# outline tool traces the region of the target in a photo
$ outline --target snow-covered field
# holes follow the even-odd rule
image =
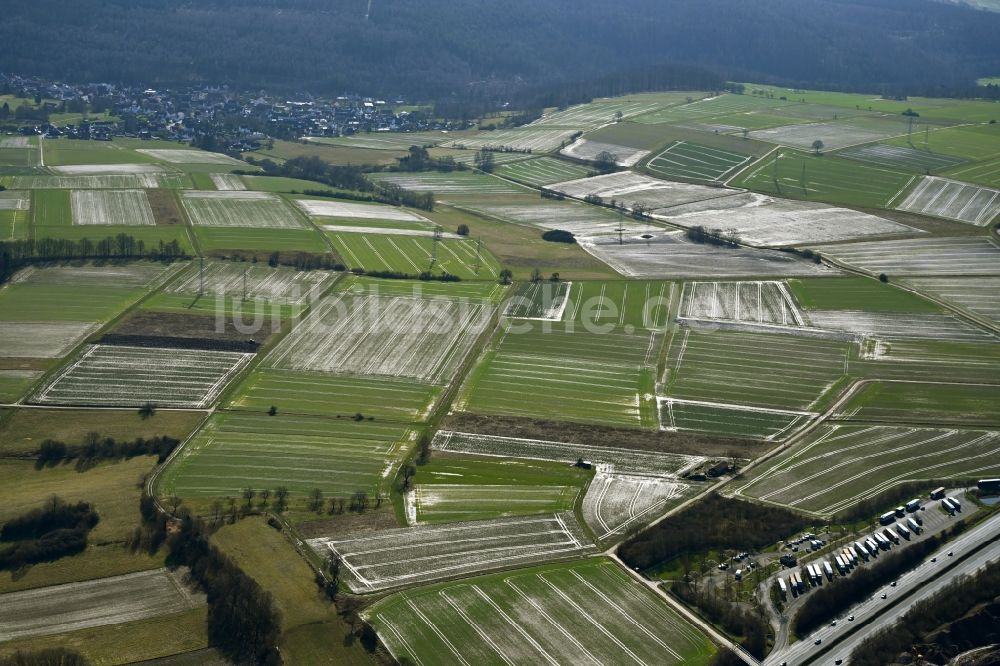
[[[518,151],[537,153],[547,153],[558,148],[574,134],[574,130],[561,128],[555,129],[530,125],[518,128],[502,130],[480,132],[474,136],[457,139],[441,145],[448,148],[479,149],[484,147],[497,150],[508,149]]]
[[[162,173],[163,169],[159,166],[150,164],[93,164],[91,165],[70,165],[49,167],[53,171],[62,175],[115,175],[148,174]]]
[[[680,318],[717,319],[753,323],[777,324],[784,326],[802,326],[806,321],[783,281],[752,282],[690,282],[686,284],[680,311]]]
[[[403,208],[385,205],[371,204],[362,204],[338,201],[302,200],[297,200],[296,204],[307,214],[313,217],[323,217],[357,219],[366,219],[423,222],[429,222],[426,218]]]
[[[1000,322],[1000,277],[963,278],[938,277],[940,278],[912,278],[907,280],[908,284],[919,290],[997,322]]]
[[[665,181],[628,171],[624,171],[551,185],[547,188],[581,200],[588,196],[596,196],[607,202],[614,200],[630,208],[636,203],[641,203],[653,210],[732,195],[736,191],[691,184]]]
[[[876,336],[882,338],[907,338],[977,342],[996,341],[995,337],[983,330],[975,327],[949,314],[937,313],[912,314],[896,313],[878,313],[862,311],[846,311],[812,310],[807,314],[813,325],[825,329],[840,330],[862,335]]]
[[[6,137],[0,138],[0,148],[32,148],[28,136],[13,136],[11,137]]]
[[[508,302],[504,315],[509,317],[553,321],[561,320],[567,306],[569,293],[572,287],[573,282],[538,282],[519,285],[518,291]]]
[[[52,176],[13,176],[12,181],[12,189],[151,189],[174,186],[168,180],[174,180],[182,176],[170,174],[141,173],[136,174],[74,175]]]
[[[1000,248],[985,238],[958,237],[954,238],[927,238],[865,242],[815,247],[825,256],[831,256],[851,265],[877,274],[884,272],[891,277],[904,275],[923,276],[961,276],[1000,275]]]
[[[632,167],[648,155],[650,151],[614,144],[606,143],[580,138],[560,151],[563,155],[577,159],[594,161],[602,153],[606,152],[614,156],[614,163],[623,167]]]
[[[30,400],[38,404],[138,407],[150,402],[162,407],[203,408],[211,404],[232,377],[253,358],[253,354],[200,350],[165,348],[151,348],[95,344],[91,346],[73,363],[56,375]]]
[[[139,149],[135,151],[165,162],[179,164],[218,164],[230,166],[241,166],[245,163],[222,154],[198,150],[176,149]]]
[[[28,210],[30,207],[30,193],[24,191],[6,190],[0,192],[0,210]]]
[[[73,225],[92,225],[149,226],[156,225],[152,210],[144,190],[72,190],[71,195]]]
[[[628,216],[620,216],[604,208],[566,201],[549,203],[504,205],[462,205],[463,208],[519,224],[531,225],[544,229],[558,229],[568,231],[577,236],[586,236],[608,234],[617,234],[620,226],[628,236],[644,233],[650,228],[650,224],[637,221]]]
[[[596,549],[586,538],[572,513],[545,515],[392,529],[353,538],[320,537],[308,540],[308,544],[324,558],[331,553],[340,556],[342,565],[342,579],[352,591],[359,593],[372,592],[519,565],[524,566],[545,561],[581,557],[595,553]]]
[[[235,174],[210,174],[210,178],[218,191],[243,191],[247,190],[246,185],[240,176]]]
[[[269,193],[249,191],[232,191],[224,192],[202,191],[192,191],[183,193],[182,202],[193,224],[199,226],[228,227],[277,228],[293,229],[302,228],[307,224],[280,197]]]
[[[741,240],[757,245],[772,246],[783,246],[856,239],[874,236],[924,233],[917,229],[869,214],[825,204],[778,199],[765,195],[747,192],[673,207],[653,214],[657,219],[688,228],[699,226],[709,229],[734,230]]]
[[[0,321],[0,338],[3,342],[0,354],[5,357],[34,358],[58,358],[70,351],[75,345],[87,335],[98,328],[97,323],[68,321],[60,322],[16,322]]]
[[[404,174],[375,174],[373,179],[394,184],[408,190],[419,192],[432,192],[436,195],[445,194],[457,195],[468,194],[476,195],[493,194],[512,194],[521,193],[528,190],[492,176],[471,172],[462,172],[440,173],[432,172],[430,173]]]
[[[899,210],[945,218],[979,226],[987,226],[1000,212],[1000,190],[988,188],[926,175],[905,200],[897,206]]]
[[[298,271],[286,268],[273,268],[259,264],[251,264],[223,262],[206,262],[203,276],[198,263],[192,263],[183,276],[171,283],[165,291],[172,293],[198,294],[203,285],[205,294],[222,294],[242,297],[245,285],[247,300],[295,304],[304,303],[311,297],[320,295],[333,278],[333,274],[323,271]]]
[[[76,631],[93,627],[122,624],[180,612],[204,605],[206,600],[203,594],[190,592],[180,579],[181,571],[176,574],[165,568],[75,583],[56,585],[0,595],[0,642],[32,636],[42,636]]]
[[[178,264],[168,265],[157,262],[130,262],[122,265],[64,265],[48,267],[40,267],[30,266],[16,273],[10,281],[14,284],[46,284],[85,287],[147,287],[177,268]]]
[[[639,235],[627,236],[621,245],[616,235],[587,237],[578,239],[581,248],[627,277],[640,278],[724,278],[830,275],[833,269],[802,260],[781,252],[748,248],[723,248],[689,242],[684,236],[684,231],[647,231],[648,239]]]
[[[598,539],[603,541],[624,534],[629,530],[647,523],[660,515],[671,500],[679,500],[691,488],[688,484],[668,479],[643,476],[598,473],[593,480],[583,501],[582,509],[584,520],[595,532]]]
[[[271,367],[362,375],[404,377],[431,382],[448,381],[491,320],[494,307],[481,303],[471,303],[444,299],[341,295],[329,297],[315,307],[308,317],[281,344],[266,361]]]
[[[792,147],[811,149],[813,142],[817,140],[823,141],[825,150],[834,150],[858,144],[871,142],[905,133],[908,127],[902,122],[886,122],[877,124],[868,119],[858,119],[790,125],[751,131],[748,135],[755,139]]]

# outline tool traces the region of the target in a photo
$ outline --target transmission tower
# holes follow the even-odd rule
[[[243,273],[243,280],[242,278],[243,286],[243,295],[242,297],[243,301],[247,301],[247,276],[249,269],[245,269]]]
[[[200,257],[199,283],[199,296],[204,294],[204,257]]]
[[[476,258],[474,266],[474,271],[477,276],[481,268],[481,238],[476,238]]]
[[[432,269],[437,259],[437,253],[438,243],[442,240],[443,234],[443,230],[441,226],[434,227],[435,228],[432,240],[431,267]]]
[[[368,0],[367,8],[365,16],[366,23],[369,19],[371,12],[372,0]]]
[[[623,245],[624,222],[624,208],[619,209],[619,223],[617,229],[618,234],[619,238],[619,245]]]

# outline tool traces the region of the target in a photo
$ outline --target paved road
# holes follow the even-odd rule
[[[814,663],[824,666],[835,663],[839,658],[846,664],[851,651],[875,631],[892,625],[918,601],[933,595],[952,582],[957,576],[972,574],[989,562],[1000,559],[1000,513],[964,534],[935,553],[936,562],[932,562],[930,558],[911,571],[899,577],[896,588],[887,585],[875,592],[870,599],[853,607],[845,615],[854,614],[855,620],[849,623],[845,617],[840,618],[836,626],[826,625],[801,640],[782,650],[773,653],[763,662],[767,666],[776,666],[784,662],[791,666]],[[920,586],[927,579],[942,574],[939,578],[928,584]],[[969,554],[983,544],[993,542],[973,555]],[[828,648],[832,643],[836,647],[817,657],[818,653]],[[896,603],[907,593],[906,602]],[[822,640],[820,645],[814,644],[817,639]],[[883,593],[887,598],[881,599]]]

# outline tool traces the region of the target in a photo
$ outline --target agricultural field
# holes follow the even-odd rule
[[[706,637],[673,612],[669,606],[608,560],[597,559],[516,571],[437,586],[387,597],[364,612],[396,659],[405,658],[417,664],[440,664],[444,665],[548,663],[552,664],[621,663],[626,654],[632,663],[701,665],[709,663],[715,649]]]
[[[259,264],[213,261],[205,262],[203,271],[199,263],[193,262],[182,275],[168,285],[164,292],[169,293],[194,295],[202,293],[218,296],[243,297],[247,300],[286,304],[304,304],[321,296],[334,280],[335,274],[323,271],[299,271],[287,268],[273,268]]]
[[[301,501],[317,488],[328,496],[346,497],[361,489],[373,496],[390,475],[409,432],[405,425],[380,420],[370,421],[279,413],[272,417],[263,410],[253,412],[222,412],[215,414],[165,470],[158,480],[157,492],[162,496],[176,495],[206,508],[211,501],[240,497],[244,488],[275,490],[280,487],[288,488],[290,501]]]
[[[235,393],[228,406],[234,409],[264,413],[273,405],[281,414],[311,415],[338,418],[353,418],[359,413],[366,417],[405,423],[421,421],[426,417],[431,404],[439,392],[439,388],[412,380],[345,376],[319,372],[301,372],[267,369],[251,373]]]
[[[208,174],[217,191],[240,191],[247,190],[246,184],[239,175],[231,174]]]
[[[689,484],[676,480],[655,477],[617,474],[613,473],[597,473],[583,500],[582,511],[584,520],[594,533],[599,541],[604,542],[622,537],[630,531],[648,523],[653,519],[687,499],[693,489]]]
[[[73,224],[80,225],[111,225],[115,226],[156,225],[152,210],[144,190],[74,190],[70,194]]]
[[[846,208],[834,207],[825,204],[785,200],[751,192],[745,192],[698,202],[680,205],[654,213],[654,218],[687,228],[702,227],[722,233],[735,233],[740,240],[757,245],[777,247],[810,243],[849,240],[878,236],[920,234],[920,230],[873,215]]]
[[[996,323],[1000,323],[1000,277],[975,278],[971,279],[960,277],[907,278],[906,283],[921,292],[988,319]]]
[[[769,333],[717,330],[686,329],[675,336],[668,358],[667,397],[785,410],[812,410],[821,398],[848,374],[848,362],[851,344],[837,340]]]
[[[244,167],[245,163],[222,154],[192,149],[138,149],[134,152],[148,156],[154,159],[172,164],[202,164],[219,165],[235,167]]]
[[[548,153],[558,148],[574,134],[574,129],[552,128],[544,126],[529,125],[523,127],[480,132],[474,135],[451,140],[440,145],[444,147],[471,150],[486,148],[490,150],[530,153]]]
[[[808,412],[747,407],[739,405],[686,400],[671,398],[660,398],[659,403],[661,426],[665,431],[693,431],[723,436],[770,441],[781,441],[816,415]]]
[[[618,112],[625,119],[654,112],[660,109],[681,104],[689,97],[702,97],[703,93],[675,93],[658,93],[646,95],[635,95],[623,98],[599,99],[587,104],[576,105],[560,111],[548,112],[530,125],[534,127],[548,126],[587,129],[619,122]]]
[[[825,150],[835,150],[855,145],[868,143],[905,134],[908,130],[908,124],[898,119],[868,118],[855,118],[828,122],[783,125],[775,128],[755,130],[748,135],[756,139],[795,148],[810,149],[816,140],[822,140]]]
[[[528,516],[384,530],[352,538],[320,537],[308,540],[308,545],[323,557],[333,553],[342,559],[342,581],[355,593],[375,592],[403,586],[430,582],[519,565],[529,566],[540,562],[576,558],[597,553],[570,512],[541,516]]]
[[[889,208],[899,195],[911,186],[918,177],[913,174],[838,158],[834,155],[817,155],[800,151],[783,149],[776,151],[774,155],[760,161],[731,181],[730,185],[780,197],[879,208]]]
[[[36,404],[95,406],[141,406],[149,401],[161,407],[204,408],[212,403],[231,378],[251,360],[253,354],[186,349],[149,348],[95,344],[86,349],[80,356],[54,377],[30,399]]]
[[[99,327],[99,323],[87,321],[0,321],[0,337],[4,342],[2,356],[10,358],[58,358],[68,353],[84,338]]]
[[[295,202],[308,216],[315,218],[330,218],[356,220],[370,220],[423,223],[421,226],[429,226],[428,220],[423,216],[404,208],[378,204],[365,204],[341,201],[300,199]]]
[[[640,123],[653,124],[673,123],[682,121],[711,118],[711,117],[773,109],[791,104],[786,101],[746,95],[726,94],[696,99],[691,102],[636,116],[633,120]]]
[[[886,273],[890,278],[898,276],[981,276],[1000,275],[1000,248],[988,239],[967,237],[949,238],[942,237],[900,240],[878,241],[815,247],[825,256],[833,257],[849,265],[874,274]]]
[[[455,522],[499,518],[519,515],[552,514],[572,510],[579,494],[590,478],[590,472],[561,463],[535,460],[504,460],[441,452],[435,452],[428,463],[419,467],[414,482],[413,492],[407,495],[407,503],[411,505],[412,524]]]
[[[497,304],[504,298],[507,287],[493,282],[470,282],[448,283],[435,281],[429,282],[413,282],[354,276],[347,276],[338,285],[338,290],[352,295],[391,296],[422,298],[446,298]]]
[[[424,132],[404,133],[376,132],[374,133],[360,133],[342,137],[310,137],[306,139],[310,144],[369,149],[374,150],[407,151],[411,146],[433,146],[452,139],[454,133],[442,132]]]
[[[181,579],[183,571],[173,572],[166,569],[148,571],[78,583],[72,583],[0,595],[0,642],[26,637],[56,634],[93,627],[118,624],[186,611],[205,604],[205,595],[192,593]]]
[[[680,318],[707,319],[716,319],[748,323],[800,326],[805,325],[805,320],[786,284],[779,281],[751,281],[747,282],[690,282],[685,285],[679,314]]]
[[[716,148],[678,140],[646,163],[645,169],[655,176],[670,179],[689,180],[702,183],[713,183],[723,181],[752,159],[748,156]]]
[[[197,226],[193,228],[193,234],[201,251],[216,256],[227,255],[235,250],[244,250],[261,253],[266,256],[275,251],[324,253],[329,251],[329,247],[318,231],[310,227],[304,220],[296,220],[294,212],[290,217],[277,218],[287,227],[261,227],[255,228],[236,226]]]
[[[489,351],[467,381],[456,410],[478,413],[527,417],[638,428],[655,426],[655,409],[648,396],[652,393],[654,372],[661,335],[651,331],[627,333],[620,329],[612,332],[575,331],[565,322],[526,322],[522,320],[513,324],[493,350]],[[520,326],[536,330],[519,331]]]
[[[596,258],[606,263],[622,275],[632,278],[653,279],[689,278],[722,279],[802,276],[832,274],[828,267],[776,251],[751,248],[723,248],[689,242],[681,231],[650,231],[640,236],[625,237],[620,244],[618,237],[608,235],[578,239],[581,247]]]
[[[552,202],[542,201],[535,203],[519,203],[473,204],[462,206],[468,210],[516,224],[529,225],[543,229],[557,229],[571,232],[576,236],[613,235],[617,238],[620,229],[630,237],[643,233],[651,228],[650,222],[639,222],[630,217],[617,214],[604,207],[598,207],[571,201]]]
[[[923,178],[904,200],[896,206],[897,209],[920,214],[940,217],[978,226],[987,226],[1000,212],[1000,190],[982,188],[955,181],[928,176]]]
[[[996,125],[976,125],[972,126],[952,127],[922,132],[911,137],[902,136],[886,142],[892,145],[908,147],[927,152],[975,161],[988,160],[1000,157],[1000,132]]]
[[[559,151],[562,155],[579,160],[590,161],[596,161],[599,156],[605,153],[613,157],[613,162],[619,166],[629,168],[634,166],[648,155],[649,151],[622,145],[602,142],[584,138],[580,138]]]
[[[508,301],[504,313],[507,317],[543,320],[552,321],[561,321],[568,302],[568,297],[572,284],[571,282],[544,282],[532,283],[519,283],[515,288],[515,292]]]
[[[1000,433],[986,431],[867,425],[834,424],[822,426],[811,433],[808,438],[752,470],[738,488],[740,495],[822,515],[829,515],[849,508],[858,502],[907,481],[928,479],[996,476],[1000,469]]]
[[[421,236],[401,235],[408,233],[395,230],[368,229],[366,233],[359,233],[362,229],[343,228],[328,226],[326,234],[349,268],[362,268],[367,272],[384,271],[396,272],[414,276],[427,272],[437,275],[450,274],[465,279],[493,279],[501,268],[489,251],[476,241],[464,239],[451,239],[435,240],[430,232],[420,232]]]
[[[978,162],[972,165],[966,165],[952,169],[943,174],[953,179],[975,183],[995,188],[1000,188],[1000,158],[982,162]]]
[[[603,333],[621,328],[627,333],[645,329],[659,331],[667,326],[670,307],[674,297],[674,285],[659,281],[580,281],[570,291],[570,302],[564,317],[565,321],[582,324],[587,332]],[[600,327],[591,330],[591,326]]]
[[[840,311],[865,311],[871,313],[900,313],[917,314],[940,313],[943,308],[919,295],[873,279],[857,276],[841,276],[843,277],[816,279],[792,279],[787,282],[795,298],[801,307],[807,310]]]
[[[875,313],[864,311],[838,310],[829,311],[813,310],[808,313],[809,320],[813,326],[824,329],[842,331],[861,336],[877,337],[890,340],[896,338],[958,341],[973,342],[996,342],[997,338],[993,334],[965,322],[949,314],[941,313]]]
[[[961,424],[965,426],[1000,426],[1000,385],[902,382],[885,381],[868,383],[846,403],[837,414],[837,418],[861,421],[939,424]]]
[[[914,148],[877,143],[847,149],[837,152],[838,156],[895,170],[900,169],[923,174],[932,171],[936,172],[945,170],[967,162],[962,158],[948,155],[938,154],[920,150]]]
[[[398,185],[406,189],[419,192],[432,192],[436,195],[495,195],[516,194],[526,191],[518,186],[488,175],[470,171],[457,171],[449,173],[440,173],[434,172],[410,174],[373,174],[371,179]]]
[[[615,173],[556,184],[549,188],[570,197],[582,199],[588,196],[597,196],[607,203],[613,200],[623,203],[630,208],[638,202],[653,210],[733,195],[732,191],[723,190],[697,185],[664,181],[629,171]]]
[[[14,176],[10,178],[10,189],[58,189],[71,190],[104,189],[126,190],[131,189],[191,189],[193,185],[190,178],[185,174],[173,173],[130,173],[124,174],[89,175],[38,175]]]
[[[526,184],[532,187],[541,187],[555,183],[587,177],[590,170],[574,163],[550,157],[541,157],[513,163],[503,164],[494,170],[497,175]]]
[[[434,158],[451,158],[456,164],[460,164],[470,168],[476,168],[476,158],[479,151],[473,150],[466,150],[447,148],[433,148],[429,150],[429,155]],[[525,153],[499,152],[493,152],[492,155],[493,164],[498,166],[531,159],[533,155]]]
[[[181,199],[183,205],[193,225],[208,227],[246,227],[260,229],[299,229],[307,227],[306,221],[292,210],[283,200],[274,194],[250,191],[242,192],[200,192],[185,192]]]
[[[77,164],[73,165],[50,167],[51,171],[59,175],[118,175],[141,174],[156,174],[163,173],[163,168],[154,164]]]
[[[368,376],[407,378],[428,382],[448,382],[480,335],[491,323],[494,309],[481,303],[464,303],[449,299],[422,299],[414,298],[338,295],[328,297],[314,307],[308,318],[299,325],[265,361],[269,367]]]

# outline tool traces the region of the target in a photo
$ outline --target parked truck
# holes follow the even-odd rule
[[[823,560],[823,566],[828,580],[832,580],[833,576],[833,570],[829,561],[830,560]]]
[[[921,499],[913,499],[907,503],[905,507],[907,512],[911,513],[919,510],[921,506]]]
[[[911,517],[906,520],[911,530],[915,533],[919,534],[922,530],[921,526]]]
[[[788,588],[784,579],[780,577],[778,579],[778,585],[780,593],[783,598],[787,598]]]
[[[894,522],[896,518],[896,514],[891,511],[885,513],[880,516],[879,521],[881,525],[888,525]]]
[[[930,492],[930,500],[936,500],[943,499],[947,490],[943,487],[940,487]]]

